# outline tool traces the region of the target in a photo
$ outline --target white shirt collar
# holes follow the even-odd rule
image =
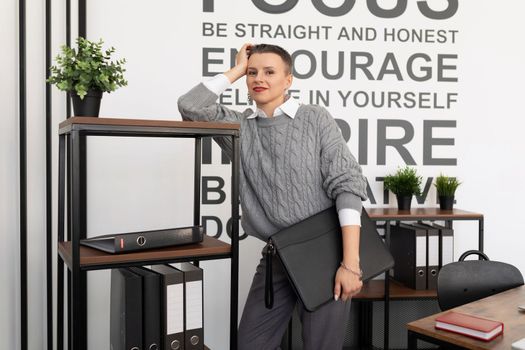
[[[300,105],[300,103],[294,98],[290,97],[281,105],[275,109],[273,116],[274,117],[284,114],[293,119],[295,116]],[[253,119],[257,117],[267,118],[266,114],[261,109],[257,108],[255,112],[246,118],[249,119]]]

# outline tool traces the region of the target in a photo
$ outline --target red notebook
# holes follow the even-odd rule
[[[503,333],[504,325],[502,322],[486,319],[479,317],[452,311],[450,311],[436,318],[436,323],[435,328],[445,330],[479,339],[485,341],[489,341]]]

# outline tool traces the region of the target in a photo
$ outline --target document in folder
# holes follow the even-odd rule
[[[183,272],[169,265],[152,265],[151,269],[161,275],[161,292],[162,296],[161,301],[161,324],[163,348],[173,350],[184,350],[184,285]]]
[[[142,349],[142,280],[141,276],[135,274],[128,269],[111,269],[110,314],[110,350],[117,350]]]
[[[390,248],[395,261],[394,270],[394,279],[404,284],[408,287],[418,290],[423,290],[427,288],[426,282],[427,258],[427,233],[426,229],[403,224],[393,225],[391,229]]]
[[[203,270],[200,268],[188,262],[185,262],[172,265],[184,273],[185,316],[185,349],[197,350],[204,350],[203,315]]]

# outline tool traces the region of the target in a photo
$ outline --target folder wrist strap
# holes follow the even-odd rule
[[[275,248],[272,243],[271,238],[265,248],[266,269],[265,274],[265,305],[267,309],[272,309],[274,300],[273,299],[274,295],[273,286],[273,280],[272,259],[275,254]]]
[[[355,275],[361,280],[363,275],[363,273],[362,269],[359,269],[359,271],[356,271],[349,267],[344,264],[345,263],[341,261],[340,264],[343,269],[346,270]]]

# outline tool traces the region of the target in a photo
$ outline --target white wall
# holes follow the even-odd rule
[[[16,1],[3,1],[0,6],[0,20],[2,27],[0,34],[0,41],[4,47],[11,48],[0,55],[0,98],[2,109],[2,124],[0,130],[0,235],[4,244],[0,245],[0,309],[5,311],[0,314],[0,348],[7,349],[18,349],[20,344],[19,337],[19,266],[18,241],[19,224],[18,217],[19,213],[18,188],[18,139],[17,135],[18,125],[17,119],[18,107],[18,89],[17,12]]]
[[[380,81],[369,81],[362,75],[352,81],[347,75],[335,81],[324,80],[319,71],[308,80],[295,79],[294,88],[302,90],[298,95],[307,103],[309,89],[340,90],[458,92],[458,103],[449,110],[346,107],[333,95],[328,109],[334,116],[345,120],[353,130],[349,145],[356,156],[359,148],[358,118],[369,121],[368,164],[363,166],[378,204],[364,203],[368,206],[382,206],[381,184],[373,180],[395,170],[404,161],[393,149],[387,149],[385,166],[377,163],[377,121],[381,119],[403,119],[414,125],[415,137],[406,147],[416,160],[418,170],[425,178],[442,172],[459,177],[463,183],[457,193],[457,207],[485,214],[485,250],[491,259],[513,263],[525,274],[525,264],[520,251],[525,242],[519,220],[525,191],[521,184],[525,170],[520,158],[525,142],[521,135],[523,109],[520,96],[525,73],[521,67],[525,54],[521,38],[525,25],[520,17],[525,5],[517,1],[496,5],[491,1],[460,2],[458,13],[448,20],[434,21],[421,16],[414,1],[409,3],[406,12],[398,18],[380,19],[372,15],[364,2],[357,2],[351,12],[341,17],[331,18],[319,14],[309,1],[302,1],[286,15],[263,14],[249,1],[226,2],[215,0],[215,13],[203,12],[201,1],[173,2],[164,0],[155,2],[88,1],[88,38],[104,38],[108,46],[115,46],[119,55],[127,58],[129,86],[103,97],[101,116],[180,120],[175,103],[177,97],[202,79],[202,47],[237,48],[245,41],[267,41],[281,45],[293,52],[300,49],[310,50],[318,59],[323,49],[331,54],[330,72],[336,71],[335,52],[370,51],[378,62],[387,52],[393,52],[402,69],[407,57],[415,52],[425,53],[433,58],[438,54],[457,54],[456,82],[428,82],[398,81],[389,76]],[[88,234],[94,235],[112,232],[183,225],[191,221],[191,187],[180,185],[191,177],[191,141],[93,138],[89,143]],[[6,51],[0,57],[0,96],[4,114],[0,134],[0,234],[4,243],[0,248],[2,270],[0,288],[0,349],[19,349],[19,264],[18,241],[19,224],[18,159],[18,23],[17,0],[2,1],[0,39]],[[44,59],[44,11],[42,3],[30,2],[28,6],[27,36],[28,62],[28,150],[29,318],[30,349],[40,349],[46,340],[45,266]],[[379,28],[428,28],[458,30],[457,42],[443,44],[389,43],[379,40],[370,41],[320,40],[237,38],[231,30],[226,37],[204,37],[200,31],[203,22],[239,23],[300,24]],[[229,261],[203,263],[206,283],[205,308],[206,343],[211,348],[225,350],[228,338],[229,277]],[[109,272],[89,272],[89,344],[91,349],[106,349],[109,337],[108,316]],[[456,120],[456,128],[438,129],[433,137],[454,138],[454,145],[434,147],[436,157],[457,158],[457,166],[422,165],[423,120]],[[240,286],[241,311],[262,243],[250,238],[241,242]],[[477,247],[477,224],[472,222],[456,222],[456,255]],[[56,190],[56,125],[65,117],[64,94],[53,89],[53,194]],[[64,2],[53,2],[53,57],[64,40]],[[220,164],[220,152],[214,147],[213,164],[203,166],[203,175],[221,176],[229,187],[230,166]],[[202,206],[203,215],[219,215],[224,225],[229,215],[228,196],[223,204]],[[429,5],[438,10],[447,7],[447,1],[430,1]],[[432,187],[424,206],[435,205],[435,192]],[[297,67],[303,74],[309,67],[305,60],[298,60]],[[393,7],[396,1],[378,1],[383,7]],[[218,71],[226,69],[229,62],[211,66]],[[398,130],[390,130],[388,137],[403,136]],[[330,6],[339,6],[343,1],[327,1]],[[228,58],[229,54],[213,54],[213,58]],[[244,83],[238,82],[235,87],[245,92]],[[180,163],[187,164],[190,170],[181,169]],[[382,62],[373,65],[376,72]]]

